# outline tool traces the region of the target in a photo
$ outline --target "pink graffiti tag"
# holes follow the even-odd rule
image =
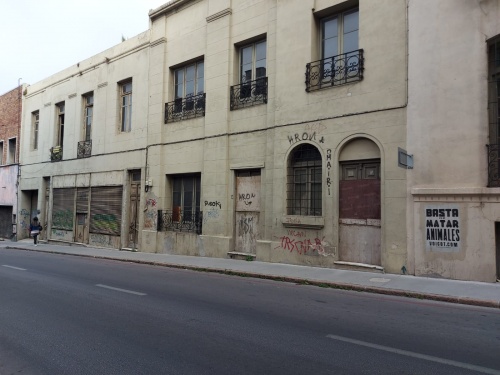
[[[316,238],[312,240],[310,239],[298,240],[287,236],[280,237],[281,243],[275,249],[281,248],[288,251],[293,252],[295,251],[300,254],[307,254],[308,250],[316,251],[320,254],[325,254],[324,245],[326,244],[323,239]]]

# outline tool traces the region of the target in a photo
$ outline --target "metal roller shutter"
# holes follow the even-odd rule
[[[90,226],[90,232],[94,233],[114,235],[120,235],[121,231],[122,201],[123,186],[112,186],[110,187],[94,187],[91,189]]]
[[[74,210],[75,188],[59,188],[57,189],[53,189],[53,197],[52,220],[52,228],[55,229],[69,230],[73,230]]]
[[[77,193],[76,208],[76,212],[79,213],[87,213],[88,211],[88,202],[89,188],[78,188]]]

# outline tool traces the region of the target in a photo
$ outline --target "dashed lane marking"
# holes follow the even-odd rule
[[[95,286],[112,290],[122,292],[136,295],[143,296],[147,295],[147,294],[135,291],[119,288],[114,287],[101,284],[96,284]]]

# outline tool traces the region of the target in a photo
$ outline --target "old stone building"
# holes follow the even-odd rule
[[[18,167],[19,149],[19,139],[21,119],[22,91],[22,85],[0,96],[0,237],[12,238],[16,230],[16,225],[17,199],[17,188],[19,165]]]
[[[437,7],[433,0],[409,1],[409,98],[407,132],[408,153],[413,154],[414,168],[408,171],[408,270],[417,275],[495,282],[500,276],[500,221],[499,126],[498,108],[500,60],[500,2],[496,0],[475,1],[461,0],[442,0]]]
[[[286,0],[174,0],[150,12],[150,30],[27,88],[24,98],[18,226],[22,223],[20,212],[40,212],[49,240],[87,243],[96,246],[164,253],[240,258],[328,267],[346,267],[468,280],[495,281],[500,271],[498,245],[500,219],[498,169],[497,67],[498,1],[443,0],[433,7],[430,0]]]

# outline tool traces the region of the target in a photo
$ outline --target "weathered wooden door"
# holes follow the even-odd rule
[[[381,265],[381,225],[380,180],[380,160],[368,160],[366,161],[356,161],[341,163],[341,178],[339,184],[339,255],[341,260],[346,261],[376,265]]]
[[[88,243],[88,229],[87,231],[88,225],[88,217],[87,213],[77,213],[76,216],[76,238],[75,242],[84,243]]]
[[[85,188],[77,188],[76,209],[76,223],[75,242],[83,243],[87,244],[88,242],[89,231],[88,226],[89,226],[88,219],[88,210],[89,192],[89,188],[85,187]]]
[[[138,207],[140,198],[141,180],[141,171],[134,171],[130,173],[131,179],[130,185],[129,208],[129,233],[128,237],[129,241],[128,247],[133,249],[137,249],[138,245],[138,230],[139,232],[138,223]]]
[[[236,208],[236,220],[235,224],[236,252],[252,254],[256,254],[256,242],[259,237],[258,229],[259,227],[260,205],[260,194],[261,176],[260,169],[256,170],[246,170],[238,171],[236,175]]]
[[[48,236],[48,224],[49,204],[50,188],[48,185],[45,189],[44,200],[45,198],[44,205],[44,209],[43,218],[44,219],[40,218],[43,229],[39,236],[40,241],[41,240],[47,240]]]

